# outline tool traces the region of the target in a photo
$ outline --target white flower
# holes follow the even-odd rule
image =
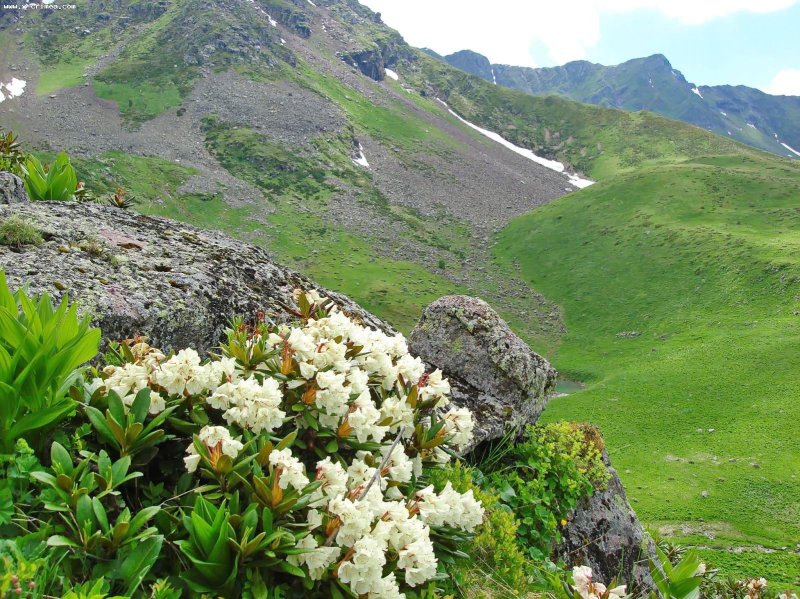
[[[351,558],[340,565],[338,572],[339,578],[343,583],[348,584],[354,594],[361,595],[370,592],[373,587],[379,588],[380,582],[383,576],[383,567],[387,561],[381,544],[370,536],[363,536],[353,545],[354,553]]]
[[[406,353],[398,360],[397,364],[398,374],[408,383],[412,384],[416,383],[425,372],[425,367],[420,358],[411,356],[410,354]]]
[[[232,438],[227,428],[219,426],[205,426],[198,434],[198,438],[202,442],[210,449],[214,449],[218,447],[223,454],[235,459],[244,446],[241,442],[236,439]],[[188,446],[186,451],[187,455],[184,460],[187,471],[191,473],[195,472],[200,461],[199,457],[193,443]]]
[[[154,391],[150,391],[150,405],[148,410],[149,414],[154,415],[158,414],[164,411],[166,407],[165,401],[161,395]]]
[[[418,503],[421,519],[432,526],[438,526],[445,525],[471,532],[483,522],[484,510],[480,501],[475,500],[471,489],[463,494],[456,492],[449,481],[438,496],[431,485],[417,493]]]
[[[388,430],[388,426],[383,426],[379,425],[382,419],[380,411],[375,406],[371,399],[368,391],[366,391],[353,401],[350,412],[347,417],[348,424],[352,427],[353,432],[360,443],[364,443],[371,438],[376,442],[380,442],[386,434]]]
[[[301,490],[310,483],[304,472],[304,466],[297,458],[293,456],[290,449],[287,448],[282,450],[273,450],[269,457],[269,462],[273,467],[277,467],[281,469],[279,484],[280,488],[286,490],[290,485],[297,490]]]
[[[368,596],[368,599],[405,599],[405,594],[400,593],[397,581],[394,574],[390,573],[385,577],[374,583]]]
[[[434,398],[438,398],[436,406],[441,408],[449,404],[448,396],[451,390],[449,381],[443,377],[441,370],[437,369],[425,377],[424,385],[419,386],[419,392],[420,400],[424,402]]]
[[[186,468],[189,473],[194,473],[199,465],[201,458],[199,454],[197,454],[195,448],[191,445],[187,450],[188,455],[184,457],[184,462]]]
[[[474,423],[471,411],[466,408],[458,408],[449,410],[444,416],[445,426],[445,434],[450,437],[450,442],[455,446],[462,449],[471,443],[473,437]]]
[[[183,395],[187,393],[191,395],[197,394],[205,390],[204,385],[205,379],[203,369],[200,365],[201,361],[197,352],[192,349],[183,349],[177,354],[161,364],[153,373],[154,382],[165,389],[169,395]]]
[[[387,418],[391,419],[392,423],[389,428],[392,433],[396,432],[402,427],[409,427],[413,425],[414,417],[414,410],[404,398],[390,396],[384,400],[380,408],[382,420]]]
[[[406,483],[411,481],[413,473],[413,466],[411,461],[406,454],[404,448],[398,444],[393,450],[389,459],[386,464],[387,473],[386,476],[390,479],[397,482]],[[389,449],[392,446],[385,446],[381,448],[381,454],[385,460]]]
[[[608,590],[608,595],[607,599],[622,599],[626,596],[627,592],[627,585],[622,585]]]
[[[761,577],[762,578],[754,579],[750,580],[747,586],[749,590],[753,591],[757,591],[762,589],[767,586],[767,582],[765,578]]]
[[[274,379],[266,377],[261,384],[254,376],[246,379],[222,384],[207,401],[210,406],[217,409],[225,410],[223,416],[227,422],[232,423],[258,434],[264,431],[270,432],[281,426],[286,415],[280,408],[282,397],[279,383]]]
[[[423,537],[409,544],[399,551],[398,567],[405,570],[405,580],[411,586],[416,586],[434,577],[436,573],[437,565],[437,560],[434,554],[433,546],[429,538]]]
[[[591,568],[587,566],[575,566],[573,569],[573,583],[575,588],[580,592],[585,589],[587,589],[592,582],[592,578],[593,574]]]
[[[125,406],[129,407],[137,393],[148,386],[149,380],[149,372],[145,366],[133,363],[127,363],[119,367],[109,366],[104,369],[104,373],[110,375],[104,380],[104,385],[108,391],[113,391],[121,398],[130,398]]]
[[[329,456],[324,460],[317,462],[316,469],[316,480],[322,480],[323,484],[320,491],[328,497],[333,497],[345,494],[347,490],[348,474],[338,462],[333,462]]]
[[[312,580],[319,580],[331,564],[338,558],[341,551],[340,547],[319,547],[317,541],[311,534],[302,539],[296,544],[296,548],[311,550],[300,554],[287,556],[287,561],[296,566],[306,565]]]
[[[328,511],[332,514],[340,519],[341,525],[336,536],[336,541],[338,545],[345,547],[352,546],[354,542],[370,531],[373,519],[371,511],[366,509],[347,498],[340,496],[332,499],[328,506]]]

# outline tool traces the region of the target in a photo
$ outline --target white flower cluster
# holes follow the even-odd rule
[[[384,575],[384,568],[391,558],[395,560],[406,585],[416,587],[436,575],[437,561],[430,535],[430,527],[444,524],[470,532],[483,521],[484,509],[471,493],[459,494],[449,485],[438,495],[429,486],[410,502],[401,497],[395,501],[382,491],[382,487],[411,479],[410,463],[403,452],[386,448],[383,453],[385,476],[377,477],[376,469],[358,459],[346,470],[329,458],[317,462],[315,479],[324,483],[314,494],[307,522],[310,534],[299,542],[297,547],[308,551],[289,558],[294,565],[307,567],[311,578],[318,581],[337,560],[336,570],[339,581],[349,585],[354,594],[372,599],[398,599],[404,597],[395,573]],[[281,476],[281,487],[285,476],[295,463],[288,449],[270,454],[270,463],[287,465]],[[292,475],[292,480],[307,481],[303,472],[297,469]],[[373,478],[386,484],[375,484],[365,491]]]
[[[374,599],[403,599],[402,588],[416,587],[435,576],[438,567],[430,528],[449,528],[472,533],[483,520],[484,509],[471,492],[460,494],[449,484],[438,494],[431,485],[417,492],[412,485],[423,473],[423,465],[440,465],[451,459],[446,447],[465,447],[471,443],[474,426],[470,410],[449,405],[450,385],[439,370],[426,374],[423,362],[409,354],[405,337],[365,328],[334,308],[317,312],[328,301],[313,292],[305,294],[303,323],[296,325],[242,327],[232,330],[226,356],[203,364],[196,351],[187,348],[169,358],[140,340],[130,347],[134,360],[119,367],[110,366],[87,386],[92,393],[101,387],[115,391],[129,407],[140,390],[150,388],[152,414],[185,400],[189,409],[206,409],[212,424],[201,429],[196,438],[207,448],[214,476],[225,474],[215,469],[215,460],[246,458],[240,432],[273,439],[298,432],[296,448],[274,449],[259,462],[283,493],[310,494],[305,507],[291,514],[291,524],[307,526],[308,533],[296,545],[305,551],[287,558],[293,565],[305,568],[312,580],[321,580],[332,573],[358,596]],[[193,442],[187,447],[184,461],[188,472],[196,472],[203,460]],[[321,435],[316,451],[333,439],[337,454],[320,460],[309,443]],[[321,484],[307,490],[313,479]]]
[[[227,428],[220,426],[205,426],[198,434],[200,441],[204,443],[209,450],[216,450],[229,457],[234,460],[243,448],[243,444],[237,439],[232,438]],[[186,449],[187,455],[184,459],[185,464],[188,472],[195,472],[200,462],[201,458],[193,444]]]
[[[601,583],[592,581],[593,574],[591,568],[584,566],[577,566],[573,568],[573,589],[578,592],[583,599],[622,599],[626,596],[626,585],[619,586],[608,590],[605,585]]]

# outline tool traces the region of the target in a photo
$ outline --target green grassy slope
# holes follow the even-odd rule
[[[760,543],[771,546],[793,545],[800,534],[800,451],[796,443],[796,423],[800,417],[800,285],[800,167],[779,159],[742,155],[705,158],[647,167],[565,197],[514,221],[500,235],[495,257],[502,263],[518,263],[527,282],[563,307],[568,331],[553,359],[563,375],[587,382],[586,390],[553,401],[544,414],[547,420],[584,419],[599,424],[637,512],[649,525],[662,526],[668,534],[709,545]],[[800,560],[790,560],[782,582],[793,582],[800,573]]]

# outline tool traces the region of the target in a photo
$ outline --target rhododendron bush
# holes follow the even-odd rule
[[[350,319],[325,298],[313,292],[297,294],[297,323],[278,325],[261,320],[252,326],[236,320],[220,353],[206,362],[190,347],[168,356],[139,338],[118,345],[116,362],[95,373],[86,384],[86,413],[105,446],[149,468],[180,479],[176,492],[183,494],[167,517],[180,523],[174,545],[190,591],[235,596],[280,588],[286,596],[355,596],[379,599],[414,596],[441,572],[440,563],[461,555],[459,550],[481,524],[485,512],[471,492],[457,493],[449,483],[438,493],[426,480],[426,470],[447,464],[456,450],[470,443],[473,427],[470,411],[449,404],[449,384],[440,371],[427,372],[421,360],[410,355],[404,338],[367,328]],[[174,470],[178,458],[184,473]],[[181,454],[174,448],[184,438]]]

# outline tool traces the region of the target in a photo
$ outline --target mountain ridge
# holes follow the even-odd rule
[[[490,63],[487,57],[470,50],[463,50],[440,58],[450,64],[490,82],[536,95],[556,94],[578,101],[632,111],[647,110],[689,123],[785,157],[800,159],[800,97],[771,95],[743,85],[694,85],[661,53],[608,66],[583,60],[570,62],[556,67],[533,68]]]

